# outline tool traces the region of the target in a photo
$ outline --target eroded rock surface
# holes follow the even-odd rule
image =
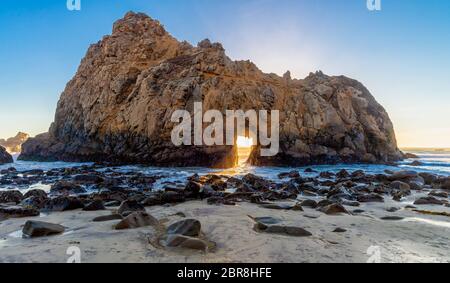
[[[0,146],[0,166],[1,164],[12,163],[13,161],[13,160],[12,156],[8,153],[4,147]]]
[[[227,57],[221,44],[204,40],[195,47],[186,42],[179,42],[168,33],[160,23],[143,14],[130,12],[114,24],[113,33],[90,47],[77,72],[62,94],[56,112],[56,117],[48,132],[27,141],[23,146],[21,160],[114,161],[140,163],[163,166],[190,166],[231,167],[237,163],[237,149],[231,146],[197,146],[175,147],[171,141],[171,132],[176,125],[170,121],[174,111],[186,109],[193,114],[193,102],[203,102],[203,110],[217,109],[225,114],[225,110],[280,110],[280,153],[273,157],[261,157],[258,148],[251,155],[250,162],[255,165],[299,165],[344,162],[388,162],[400,159],[404,155],[398,150],[392,123],[384,109],[361,83],[343,76],[333,77],[317,72],[301,80],[264,73],[249,61],[233,61]]]
[[[24,142],[29,139],[29,135],[25,133],[20,132],[14,137],[13,137],[6,139],[0,139],[0,146],[3,146],[9,152],[13,153],[17,153],[21,152],[21,147]]]

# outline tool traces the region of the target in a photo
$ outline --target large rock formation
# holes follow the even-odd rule
[[[252,153],[251,162],[258,165],[294,165],[343,162],[388,162],[400,159],[402,154],[397,147],[393,126],[386,112],[363,85],[356,81],[345,77],[329,77],[320,72],[311,74],[303,80],[291,79],[288,72],[284,77],[263,73],[250,61],[233,61],[227,57],[221,44],[204,40],[195,47],[186,42],[180,42],[167,33],[161,24],[145,15],[130,13],[114,24],[113,33],[90,47],[75,76],[68,84],[59,101],[54,122],[47,133],[30,140],[24,144],[21,159],[30,160],[99,161],[120,161],[172,166],[200,166],[231,167],[237,162],[236,148],[232,146],[197,147],[191,146],[175,147],[171,141],[171,131],[175,125],[170,120],[174,110],[185,109],[193,113],[193,102],[202,101],[204,109],[233,110],[280,110],[280,153],[275,157],[261,158],[257,149]]]
[[[0,146],[0,164],[12,163],[13,161],[13,160],[12,156],[8,153],[4,147]]]
[[[21,147],[24,142],[28,140],[29,136],[29,135],[25,133],[20,132],[14,137],[12,137],[5,140],[6,139],[0,139],[0,146],[1,146],[5,147],[8,152],[13,153],[17,153],[21,152]]]

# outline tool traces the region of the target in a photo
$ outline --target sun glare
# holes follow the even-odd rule
[[[253,145],[253,140],[252,138],[248,138],[243,136],[239,136],[237,139],[236,143],[239,148],[251,148]]]

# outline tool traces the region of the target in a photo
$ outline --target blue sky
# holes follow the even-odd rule
[[[82,11],[67,11],[66,0],[1,0],[0,8],[0,137],[12,136],[20,130],[34,135],[46,131],[53,119],[57,101],[66,84],[74,74],[89,45],[100,40],[102,36],[111,32],[112,23],[130,10],[144,12],[161,21],[170,33],[181,40],[186,40],[194,44],[205,38],[222,42],[229,56],[234,59],[250,59],[264,71],[282,74],[289,69],[296,78],[304,78],[310,71],[321,70],[330,75],[344,75],[357,79],[366,85],[376,98],[388,111],[394,123],[400,146],[450,147],[450,1],[440,0],[382,0],[382,11],[372,12],[366,8],[366,0],[126,0],[81,0]]]

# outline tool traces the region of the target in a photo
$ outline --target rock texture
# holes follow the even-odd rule
[[[21,148],[23,143],[27,141],[29,139],[29,135],[25,133],[19,132],[16,136],[5,140],[6,139],[0,139],[0,146],[4,146],[6,150],[11,153],[17,153],[21,152]]]
[[[8,153],[4,147],[0,146],[0,164],[12,163],[13,161],[13,160],[12,156]]]
[[[233,61],[227,57],[221,44],[204,40],[195,47],[186,42],[180,42],[167,33],[160,23],[143,14],[130,13],[115,23],[112,34],[90,47],[75,76],[68,84],[59,101],[54,122],[48,132],[26,142],[20,160],[111,161],[142,163],[163,166],[190,166],[231,167],[237,163],[237,149],[231,146],[199,147],[174,147],[169,136],[175,124],[170,121],[174,110],[186,109],[192,114],[194,102],[203,102],[204,111],[211,109],[226,110],[280,110],[280,153],[275,157],[261,158],[257,147],[252,153],[250,162],[256,165],[298,165],[343,162],[390,162],[404,157],[397,147],[393,126],[385,110],[361,83],[345,77],[331,77],[320,72],[312,73],[303,80],[291,79],[289,73],[282,77],[262,72],[250,61]]]

